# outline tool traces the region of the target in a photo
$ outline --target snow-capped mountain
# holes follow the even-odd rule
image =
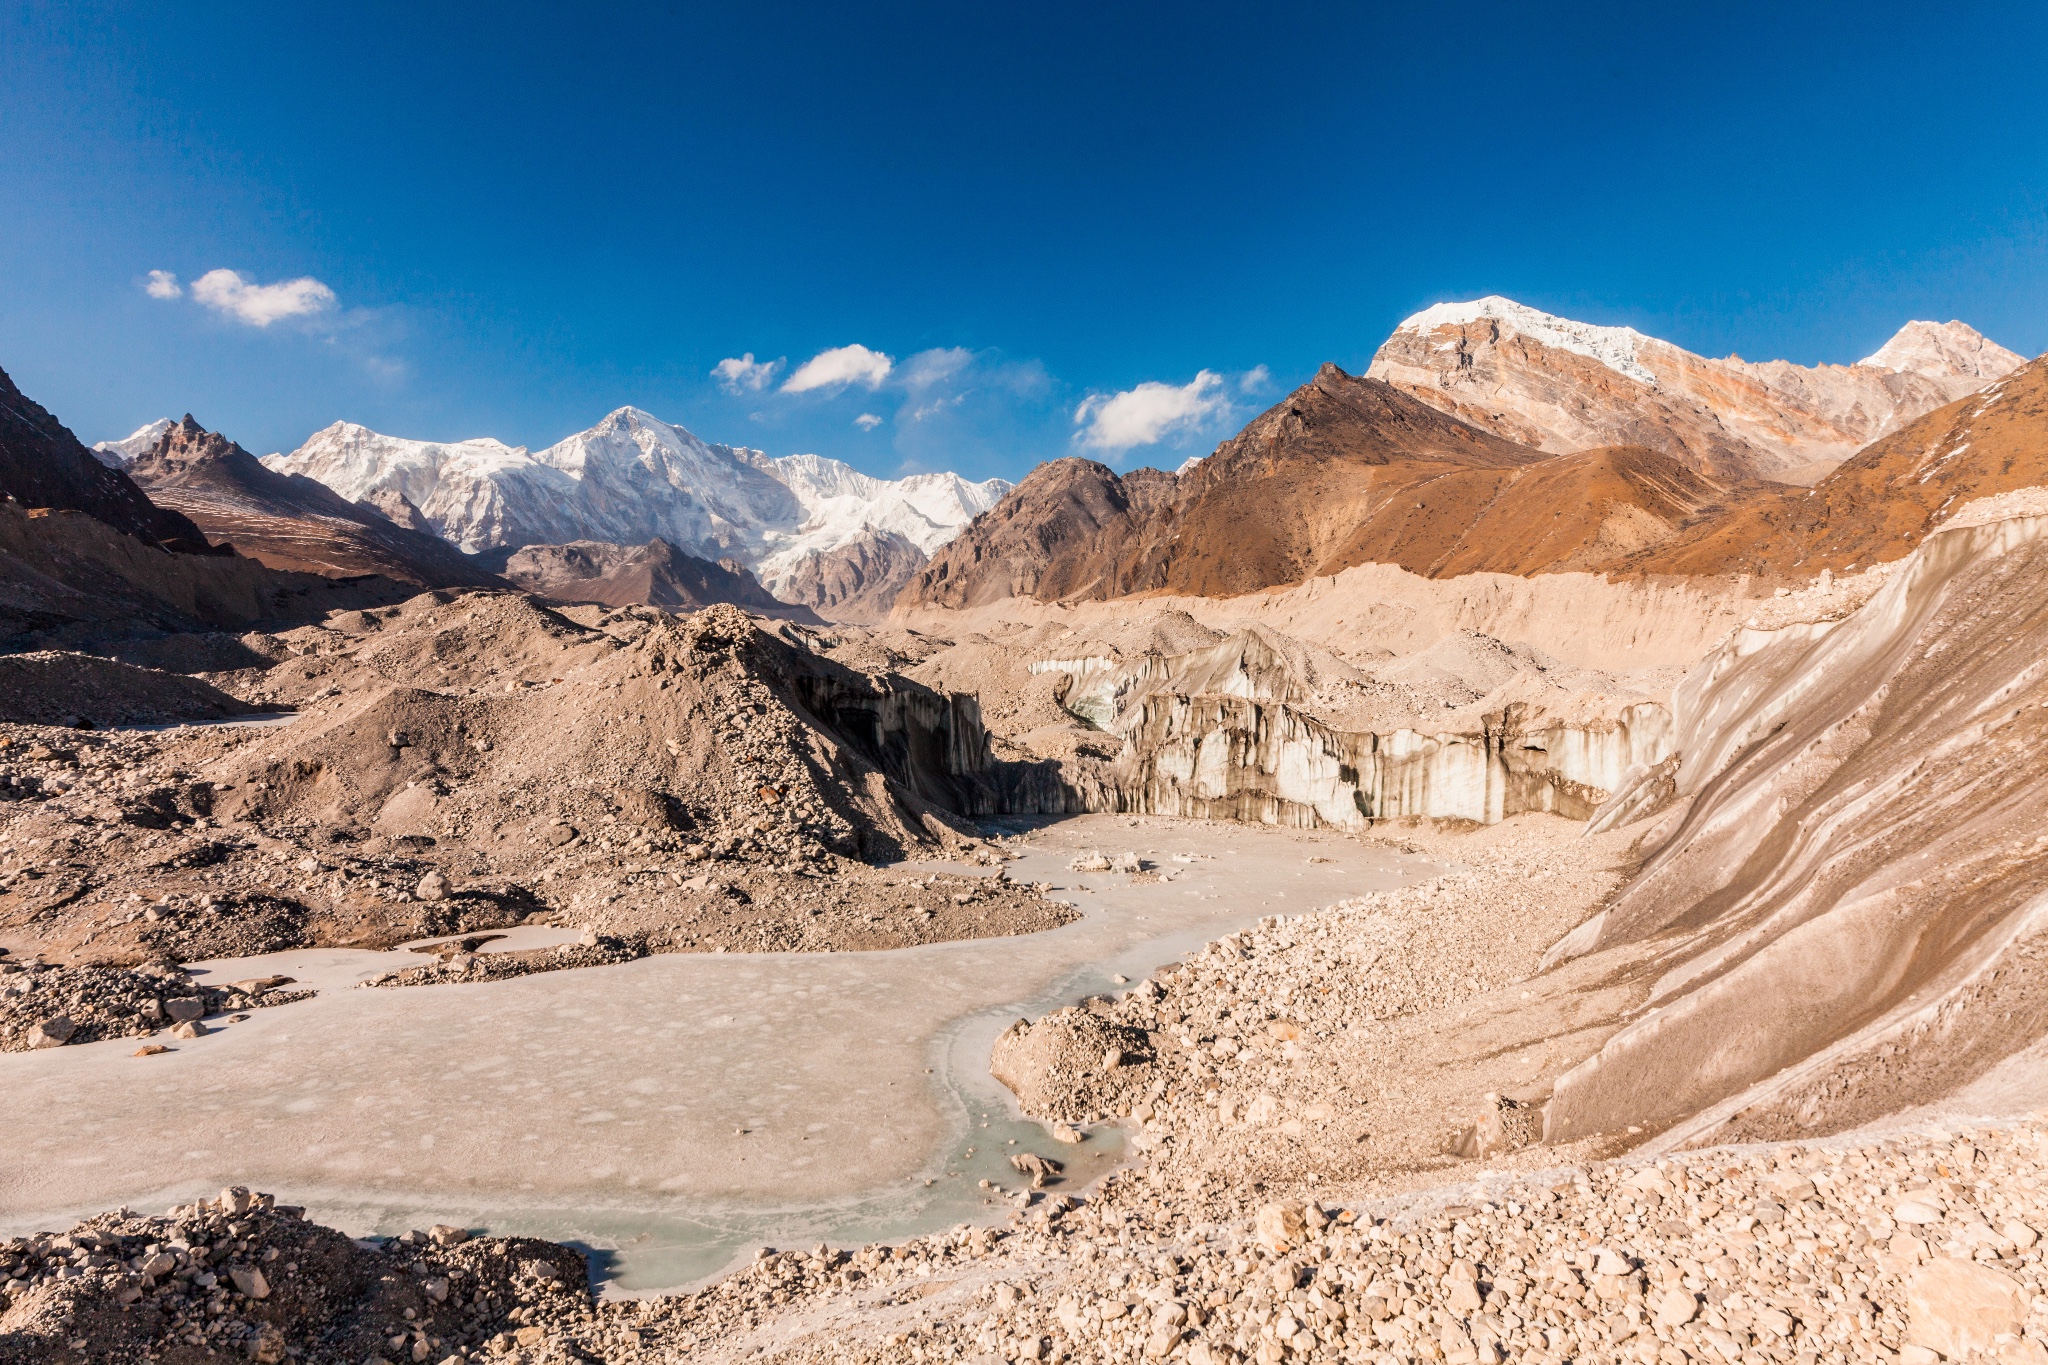
[[[139,456],[153,448],[164,434],[176,425],[171,419],[163,418],[146,424],[127,437],[117,441],[96,442],[90,449],[102,463],[115,468],[125,468]]]
[[[1716,477],[1811,481],[1865,445],[2011,372],[2024,360],[1962,323],[1909,322],[1878,352],[1852,366],[1703,357],[1630,328],[1591,325],[1541,312],[1500,296],[1427,308],[1405,320],[1377,351],[1367,375],[1399,387],[1439,410],[1500,436],[1556,454],[1613,445],[1646,445]]]
[[[770,531],[766,537],[768,551],[754,566],[766,584],[774,590],[799,562],[813,552],[827,552],[852,543],[869,530],[899,534],[927,555],[954,538],[976,515],[994,506],[1013,485],[1001,478],[972,483],[951,472],[912,475],[892,482],[863,474],[842,462],[810,453],[763,460],[759,466],[790,489],[804,509],[804,521],[791,531]]]
[[[998,479],[972,483],[951,474],[926,474],[893,481],[869,477],[841,462],[809,454],[771,459],[760,451],[706,442],[637,408],[623,407],[588,429],[536,453],[486,438],[444,444],[386,436],[344,421],[317,432],[296,450],[264,457],[270,469],[315,478],[352,502],[390,491],[410,501],[441,536],[470,553],[585,540],[635,546],[658,538],[700,558],[737,558],[772,587],[809,553],[839,548],[873,528],[901,534],[929,553],[1002,497],[1011,484]]]

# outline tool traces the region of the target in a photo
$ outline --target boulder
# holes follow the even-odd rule
[[[76,1025],[67,1015],[59,1014],[43,1021],[30,1030],[30,1048],[37,1049],[61,1046],[70,1040],[76,1031]]]
[[[2023,1331],[2029,1298],[2015,1279],[1990,1267],[1943,1256],[1918,1269],[1907,1286],[1906,1303],[1908,1320],[1906,1341],[1952,1359],[1992,1350],[1999,1335],[2016,1338]]]

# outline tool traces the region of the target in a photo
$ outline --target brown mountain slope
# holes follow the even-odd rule
[[[2048,356],[2043,356],[1972,395],[1930,413],[1864,449],[1810,489],[1785,489],[1732,508],[1651,551],[1618,560],[1609,568],[1660,573],[1703,574],[1738,572],[1806,575],[1901,558],[1919,545],[1955,509],[1971,499],[2048,483]]]
[[[1100,465],[1069,459],[1039,467],[1017,490],[941,551],[898,600],[905,606],[971,607],[1017,594],[1052,599],[1107,598],[1154,591],[1223,596],[1294,582],[1364,563],[1390,563],[1435,578],[1480,570],[1524,574],[1582,568],[1650,546],[1746,494],[1694,472],[1673,455],[1622,446],[1551,458],[1448,417],[1391,386],[1326,365],[1315,378],[1179,478],[1144,469],[1121,478]]]
[[[5,372],[0,370],[0,492],[26,508],[55,508],[82,511],[119,530],[179,550],[206,554],[210,549],[197,526],[182,516],[157,506],[128,475],[100,463],[54,415],[22,394]]]
[[[1492,499],[1480,506],[1450,552],[1419,571],[1440,579],[1476,572],[1528,575],[1586,569],[1665,542],[1686,526],[1757,495],[1758,485],[1726,486],[1692,470],[1673,456],[1641,447],[1604,447],[1555,457],[1509,472]],[[1401,562],[1400,558],[1373,553],[1369,527],[1361,527],[1359,548],[1348,556],[1354,562]],[[1397,503],[1377,520],[1402,511]]]
[[[582,541],[559,545],[528,545],[510,555],[504,575],[520,588],[558,601],[595,603],[612,607],[643,604],[674,611],[691,611],[722,601],[759,614],[816,622],[818,618],[806,608],[777,601],[744,567],[731,560],[715,563],[683,552],[658,537],[642,546],[622,546],[606,542]]]
[[[183,514],[216,539],[229,541],[243,554],[273,568],[345,576],[372,572],[424,587],[506,586],[501,580],[437,537],[395,524],[378,509],[346,501],[324,485],[303,476],[277,474],[223,435],[203,430],[189,414],[129,466],[130,473],[157,503]]]
[[[1116,596],[1137,527],[1173,491],[1177,479],[1161,470],[1139,469],[1121,477],[1100,463],[1068,457],[1039,465],[1003,500],[942,549],[904,591],[898,602],[958,608],[976,607],[1015,595],[1043,599]]]

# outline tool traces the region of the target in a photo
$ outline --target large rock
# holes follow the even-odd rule
[[[2024,1325],[2029,1300],[2019,1284],[2009,1276],[1993,1268],[1950,1258],[1938,1258],[1919,1270],[1909,1283],[1906,1297],[1908,1320],[1907,1343],[1929,1348],[1951,1359],[1991,1350],[1999,1336],[2018,1337]]]
[[[30,1032],[30,1047],[36,1049],[61,1046],[68,1042],[76,1031],[76,1025],[68,1016],[59,1014],[36,1025]]]

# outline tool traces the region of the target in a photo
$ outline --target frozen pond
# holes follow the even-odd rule
[[[712,1274],[752,1246],[888,1240],[1001,1213],[977,1181],[1019,1186],[1006,1157],[1028,1146],[1068,1162],[1074,1189],[1120,1159],[1120,1133],[1100,1128],[1079,1151],[1052,1143],[1038,1125],[1021,1121],[986,1069],[990,1041],[1014,1020],[1141,977],[1204,941],[1270,913],[1304,909],[1429,873],[1426,860],[1367,847],[1339,834],[1095,815],[1039,829],[1010,875],[1050,883],[1086,913],[1080,922],[1040,934],[860,954],[660,955],[625,964],[465,985],[362,991],[350,987],[416,954],[311,950],[206,965],[216,981],[279,971],[320,990],[317,999],[261,1011],[157,1057],[135,1058],[136,1039],[0,1056],[6,1139],[0,1146],[0,1234],[66,1226],[72,1216],[125,1204],[151,1210],[235,1183],[262,1189],[358,1235],[449,1222],[614,1248],[607,1270],[621,1289],[673,1286]],[[1079,848],[1139,852],[1175,880],[1067,872]],[[538,946],[570,937],[557,929],[520,929],[489,948]]]

